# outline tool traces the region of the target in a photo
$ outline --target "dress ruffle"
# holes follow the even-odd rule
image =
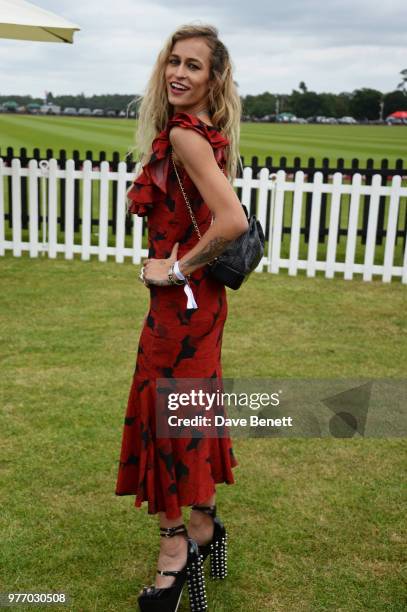
[[[171,143],[169,139],[169,133],[172,127],[177,126],[189,129],[194,129],[209,141],[213,148],[216,161],[220,167],[224,167],[226,161],[225,154],[225,148],[230,144],[229,140],[222,135],[219,129],[214,126],[210,126],[201,121],[197,116],[184,112],[177,112],[168,122],[166,128],[159,133],[152,143],[152,154],[148,163],[144,165],[140,175],[136,178],[127,194],[128,200],[132,202],[127,211],[141,217],[147,215],[151,207],[160,199],[166,196],[171,159],[169,154],[171,147]]]

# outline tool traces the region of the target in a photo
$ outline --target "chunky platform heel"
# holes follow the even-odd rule
[[[193,548],[193,552],[191,555],[192,562],[187,568],[188,591],[189,593],[190,605],[191,611],[206,612],[207,610],[207,603],[205,583],[203,568],[203,562],[197,544],[191,539],[191,548]]]
[[[175,576],[175,581],[171,587],[159,588],[154,585],[143,587],[142,592],[138,598],[138,602],[141,612],[177,612],[181,599],[185,583],[187,581],[191,612],[207,612],[207,606],[206,593],[202,563],[197,543],[189,537],[185,524],[174,527],[165,528],[160,526],[161,537],[172,537],[179,534],[185,535],[187,539],[187,560],[185,566],[179,570],[156,570],[159,575]]]
[[[199,551],[203,563],[209,554],[210,556],[210,576],[214,579],[224,579],[227,575],[227,544],[228,534],[223,524],[217,516],[216,518],[216,505],[210,506],[205,506],[193,505],[191,510],[198,510],[212,517],[214,525],[214,530],[212,539],[208,544],[199,546]]]

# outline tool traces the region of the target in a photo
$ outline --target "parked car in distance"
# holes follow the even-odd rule
[[[57,115],[61,114],[61,107],[50,103],[51,104],[45,104],[41,105],[40,109],[40,113],[42,114],[51,115]]]
[[[302,124],[306,124],[308,123],[306,119],[301,117],[297,117],[293,119],[292,120],[293,123]]]
[[[108,117],[116,117],[116,111],[111,109],[110,109],[106,111],[105,114]]]
[[[77,109],[73,107],[67,107],[63,110],[63,114],[66,115],[77,115]]]
[[[293,113],[287,112],[282,112],[277,115],[276,116],[276,122],[281,123],[290,123],[295,121],[296,117]]]
[[[17,112],[18,104],[14,101],[7,101],[2,103],[4,104],[2,105],[4,112]]]
[[[104,114],[104,113],[103,109],[93,109],[92,111],[92,115],[95,116],[103,116]]]
[[[86,107],[79,108],[78,115],[85,116],[89,116],[93,113],[91,113],[91,109]]]
[[[270,121],[274,120],[274,115],[268,114],[267,114],[263,116],[258,118],[258,121],[261,122],[272,122]]]
[[[338,119],[338,123],[343,124],[357,124],[357,122],[353,117],[349,116],[344,116]]]
[[[386,118],[386,121],[387,125],[403,125],[405,121],[401,118],[395,117],[392,117],[390,116]]]
[[[31,114],[38,114],[40,111],[41,105],[37,103],[28,103],[26,107],[28,113]]]

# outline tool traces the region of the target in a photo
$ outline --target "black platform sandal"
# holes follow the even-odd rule
[[[207,604],[206,593],[202,563],[197,543],[189,537],[185,524],[174,527],[165,528],[160,526],[161,537],[172,537],[179,534],[185,534],[188,544],[186,565],[180,570],[156,570],[161,575],[175,576],[175,581],[171,587],[163,588],[159,588],[154,585],[147,587],[143,587],[141,595],[137,598],[141,612],[177,612],[180,603],[185,583],[187,581],[191,612],[207,612]]]
[[[211,568],[210,573],[211,578],[216,579],[224,579],[227,575],[227,544],[228,534],[223,524],[217,516],[216,518],[216,505],[210,506],[206,506],[192,505],[192,510],[198,510],[212,517],[214,525],[214,530],[212,539],[208,544],[198,546],[199,552],[202,558],[203,563],[209,554],[210,556],[210,564]]]

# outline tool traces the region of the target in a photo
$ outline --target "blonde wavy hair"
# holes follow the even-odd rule
[[[231,60],[227,49],[218,37],[218,30],[214,26],[186,24],[179,27],[167,40],[157,59],[143,96],[135,99],[132,103],[141,101],[138,113],[138,122],[135,137],[140,164],[138,175],[149,160],[152,152],[151,146],[153,140],[165,127],[168,121],[174,115],[174,107],[168,102],[167,89],[164,73],[172,50],[177,41],[195,37],[200,37],[204,38],[211,51],[210,66],[210,80],[214,81],[209,93],[209,112],[212,122],[230,142],[226,152],[227,159],[226,168],[226,174],[231,182],[237,175],[237,164],[241,162],[239,150],[240,130],[240,123],[242,111],[240,98],[232,74],[233,69]]]

